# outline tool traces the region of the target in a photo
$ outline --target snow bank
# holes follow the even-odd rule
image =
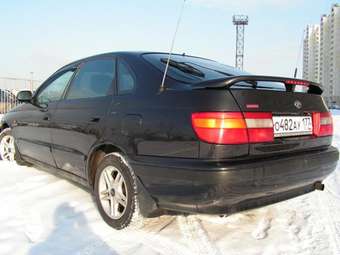
[[[340,254],[340,168],[326,180],[326,192],[316,192],[280,203],[262,208],[232,215],[228,217],[208,216],[165,216],[148,220],[148,224],[143,230],[137,231],[130,230],[116,231],[108,227],[100,217],[89,194],[79,187],[45,172],[29,167],[22,167],[4,162],[0,162],[0,198],[3,206],[0,212],[0,254],[24,254],[31,255],[54,254],[63,255],[76,254],[83,255],[102,254],[145,254],[149,255],[158,254],[184,255],[235,254],[269,255],[284,254]],[[334,145],[340,147],[340,116],[335,116],[334,120],[336,133],[334,139]]]

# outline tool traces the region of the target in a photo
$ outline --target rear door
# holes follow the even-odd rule
[[[92,146],[100,140],[104,131],[106,114],[111,105],[113,90],[113,84],[115,80],[115,58],[98,58],[89,60],[81,64],[63,100],[59,102],[52,121],[52,152],[58,168],[65,170],[81,177],[86,178],[85,172],[86,158]]]

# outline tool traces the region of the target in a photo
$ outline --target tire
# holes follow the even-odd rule
[[[136,176],[122,155],[116,153],[112,153],[105,156],[96,170],[94,189],[94,198],[101,216],[107,224],[116,229],[119,230],[123,229],[127,227],[139,228],[143,226],[143,218],[140,213],[137,194],[137,185]]]
[[[19,165],[29,165],[24,161],[23,161],[18,151],[17,145],[16,145],[14,136],[12,134],[12,130],[9,128],[5,128],[0,134],[0,159],[2,160],[11,162],[14,161]],[[8,141],[9,139],[13,139],[13,147],[11,148],[9,153],[12,155],[6,154],[4,152],[4,143],[6,142],[5,139]],[[12,154],[13,152],[13,156]]]

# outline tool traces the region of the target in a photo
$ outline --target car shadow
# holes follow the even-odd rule
[[[82,212],[78,212],[67,203],[63,203],[55,210],[54,217],[54,228],[46,239],[38,243],[31,248],[28,254],[31,255],[71,255],[69,254],[88,255],[98,254],[105,255],[118,255],[118,253],[109,246],[98,236],[91,230],[85,216]]]

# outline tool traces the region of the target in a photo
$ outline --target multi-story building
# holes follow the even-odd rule
[[[320,26],[318,25],[308,25],[305,32],[304,45],[304,54],[303,65],[303,75],[304,79],[310,80],[318,82],[319,80],[319,72],[320,64],[319,60],[320,52]]]
[[[304,46],[303,73],[303,78],[306,79],[321,83],[323,87],[324,91],[323,95],[326,101],[329,106],[336,105],[340,105],[340,4],[336,4],[332,6],[331,14],[327,15],[323,15],[320,21],[320,25],[308,25],[305,33]]]
[[[324,14],[321,18],[320,31],[320,72],[319,77],[320,77],[319,81],[323,86],[324,91],[323,95],[326,100],[329,106],[331,102],[330,97],[331,93],[329,83],[330,85],[330,70],[330,45],[331,41],[330,34],[331,36],[330,29],[330,20],[328,16]]]

